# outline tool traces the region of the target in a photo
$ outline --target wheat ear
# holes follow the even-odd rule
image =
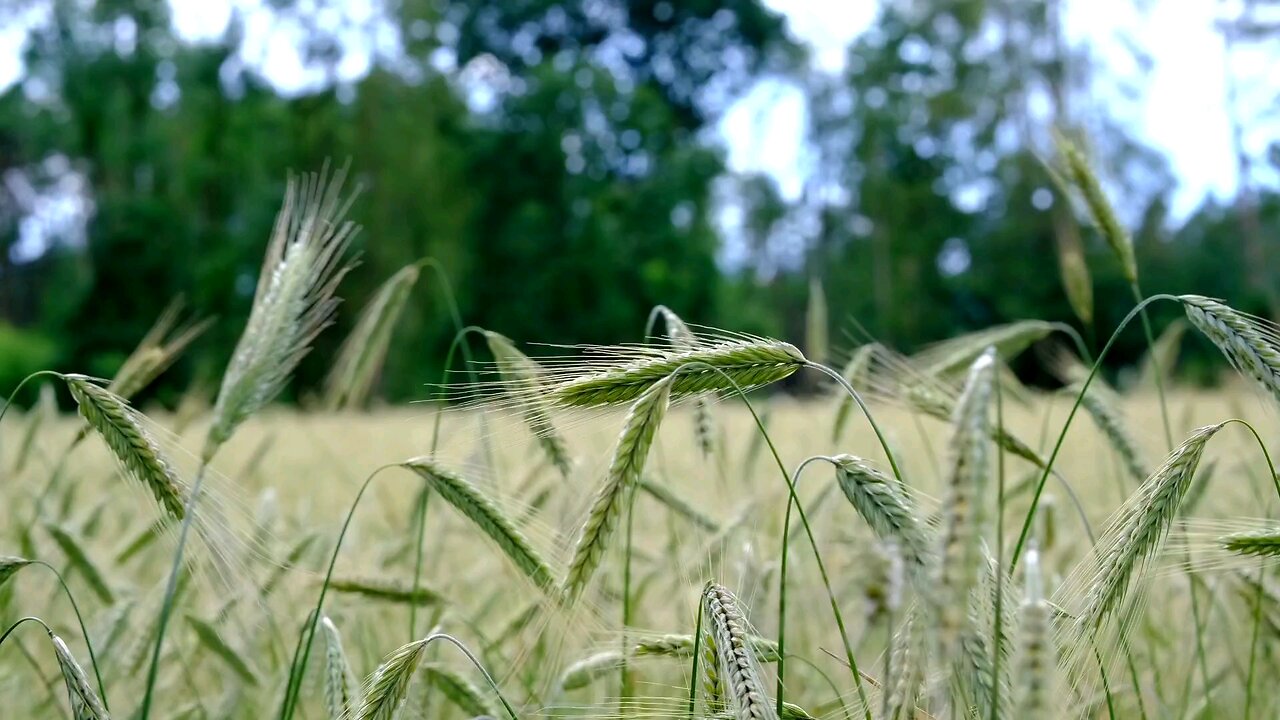
[[[90,683],[84,671],[62,639],[50,631],[49,636],[54,647],[56,657],[67,691],[74,720],[110,720],[109,716],[96,692]]]
[[[1076,624],[1083,634],[1091,637],[1102,623],[1126,598],[1134,577],[1145,564],[1158,553],[1191,483],[1207,442],[1225,425],[1218,424],[1198,428],[1183,442],[1135,493],[1118,512],[1098,545],[1097,570],[1087,590],[1084,609],[1076,616]]]
[[[387,279],[377,290],[362,311],[355,325],[341,345],[325,383],[325,401],[330,409],[361,407],[366,403],[378,374],[386,358],[396,325],[406,306],[420,274],[419,265],[407,265]]]
[[[1273,557],[1280,556],[1280,528],[1273,527],[1266,529],[1232,534],[1223,536],[1217,539],[1217,544],[1224,549],[1237,555],[1263,557]]]
[[[300,180],[290,177],[283,205],[276,220],[264,261],[250,315],[222,381],[202,455],[206,463],[231,436],[237,427],[279,393],[317,335],[331,323],[338,301],[333,292],[350,266],[345,263],[344,254],[358,226],[344,219],[352,198],[342,199],[346,167],[329,177],[327,163],[320,173],[304,174]]]
[[[446,667],[438,665],[425,665],[420,669],[427,679],[447,699],[467,715],[473,717],[495,717],[498,713],[485,695],[478,687],[462,675]]]
[[[212,325],[211,319],[179,326],[178,322],[183,306],[182,297],[172,300],[134,350],[126,359],[111,381],[108,390],[126,400],[148,386],[173,363],[182,352]]]
[[[911,499],[899,484],[863,459],[846,454],[833,457],[837,482],[846,497],[880,540],[894,544],[907,568],[907,574],[918,589],[923,589],[932,571],[934,556],[927,531]]]
[[[363,691],[364,696],[352,720],[393,720],[404,701],[413,677],[423,657],[429,637],[406,644],[399,648],[379,666],[366,683]]]
[[[536,363],[515,347],[508,338],[497,333],[485,331],[486,339],[504,383],[514,391],[513,395],[520,404],[524,422],[537,440],[547,458],[563,477],[568,477],[572,464],[565,442],[555,428],[547,411],[536,399],[542,385],[541,372]]]
[[[788,377],[808,362],[801,352],[790,344],[774,340],[754,339],[744,340],[704,341],[688,349],[662,352],[654,351],[640,353],[638,358],[629,362],[608,365],[585,375],[571,377],[547,388],[546,399],[556,404],[574,407],[587,407],[635,402],[660,381],[673,379],[669,392],[674,397],[735,391],[735,385],[744,389],[766,385]]]
[[[736,598],[724,587],[710,582],[703,592],[704,611],[709,627],[709,633],[715,640],[717,663],[730,699],[730,708],[736,720],[778,720],[775,708],[770,702],[759,675],[758,663],[748,641],[743,618],[738,608]]]
[[[626,499],[637,485],[658,428],[665,415],[677,375],[672,374],[652,385],[633,404],[627,416],[604,481],[596,494],[580,531],[562,587],[565,598],[570,601],[576,599],[599,566],[618,523]]]
[[[695,507],[688,501],[678,496],[675,492],[665,485],[656,482],[643,476],[639,481],[639,488],[675,513],[684,517],[694,524],[709,532],[717,532],[720,528],[718,523]]]
[[[993,349],[998,357],[1008,361],[1034,343],[1044,338],[1060,326],[1042,320],[1023,320],[992,327],[963,335],[936,344],[909,359],[911,364],[926,377],[947,380],[960,374],[989,349]]]
[[[33,563],[33,561],[24,558],[13,556],[0,556],[0,589],[21,569]]]
[[[952,418],[953,429],[949,445],[950,465],[942,506],[943,510],[938,533],[937,562],[934,567],[934,588],[931,599],[942,658],[956,658],[957,642],[965,620],[968,598],[978,583],[982,557],[980,540],[983,522],[984,489],[987,483],[989,459],[987,449],[989,429],[989,407],[994,378],[995,350],[987,350],[971,365],[967,381]]]
[[[114,595],[104,573],[89,554],[80,538],[69,529],[47,521],[43,526],[66,557],[71,566],[76,569],[103,603],[109,605],[114,603]]]
[[[345,720],[353,710],[361,704],[360,688],[348,661],[338,629],[328,616],[321,618],[321,627],[325,643],[325,669],[324,692],[326,707],[330,720]]]
[[[415,589],[392,580],[361,577],[331,577],[328,584],[328,590],[336,593],[356,595],[370,599],[393,603],[422,606],[438,605],[444,602],[442,594],[431,588],[420,585]]]
[[[1096,383],[1081,395],[1084,388],[1083,383],[1075,383],[1064,389],[1064,394],[1081,397],[1081,404],[1099,429],[1123,461],[1128,472],[1138,482],[1143,482],[1149,473],[1136,442],[1126,426],[1116,405],[1115,398],[1107,391],[1102,389]]]
[[[590,655],[572,663],[562,673],[559,680],[559,686],[562,691],[570,691],[586,687],[622,666],[624,662],[624,655],[619,650],[604,650]]]
[[[708,456],[713,452],[715,444],[715,424],[707,397],[698,397],[694,399],[695,435],[698,445],[704,456]],[[698,342],[698,338],[678,315],[666,307],[659,305],[654,310],[663,317],[667,336],[672,345],[678,348],[686,349],[695,346]]]
[[[1122,226],[1102,189],[1101,184],[1081,150],[1064,138],[1058,137],[1058,143],[1068,177],[1079,191],[1098,229],[1118,259],[1125,279],[1130,284],[1137,283],[1137,264],[1131,238]]]
[[[469,519],[496,544],[503,553],[539,588],[545,590],[550,589],[554,584],[553,574],[548,565],[529,543],[511,520],[498,509],[497,505],[474,484],[457,474],[441,466],[431,458],[418,458],[406,462],[403,466],[421,476],[434,492]]]
[[[229,645],[222,637],[217,629],[208,623],[188,614],[187,619],[196,635],[198,641],[221,660],[232,672],[247,684],[252,686],[258,684],[258,675],[250,666],[244,655]]]
[[[659,656],[683,658],[692,657],[694,650],[694,635],[671,634],[638,640],[632,649],[636,656]],[[763,663],[777,662],[779,655],[776,641],[749,634],[747,640],[757,660]]]
[[[1052,686],[1056,663],[1051,629],[1052,609],[1044,597],[1039,552],[1033,547],[1025,554],[1024,569],[1025,597],[1019,609],[1020,621],[1020,638],[1019,661],[1017,670],[1018,686],[1016,702],[1017,718],[1049,718],[1054,716],[1056,711]]]
[[[1234,368],[1251,378],[1276,399],[1280,401],[1280,337],[1272,324],[1264,320],[1240,312],[1216,300],[1195,295],[1183,295],[1178,298],[1183,303],[1189,322],[1215,344]]]
[[[154,439],[143,426],[140,415],[118,396],[80,376],[66,376],[66,383],[85,420],[102,438],[127,475],[149,489],[168,517],[180,521],[184,516],[185,494],[176,473]]]

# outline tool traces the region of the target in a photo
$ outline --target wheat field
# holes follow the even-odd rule
[[[305,175],[292,182],[267,252],[251,316],[215,396],[194,389],[174,411],[128,404],[204,329],[167,313],[111,381],[50,371],[27,378],[41,400],[0,415],[4,510],[0,515],[0,687],[7,717],[141,718],[778,718],[1144,718],[1275,717],[1280,595],[1272,571],[1280,546],[1275,510],[1280,488],[1269,453],[1280,389],[1280,335],[1270,323],[1199,295],[1144,296],[1137,285],[1138,261],[1080,159],[1067,154],[1072,180],[1113,248],[1139,299],[1124,324],[1148,330],[1149,354],[1122,392],[1096,374],[1095,354],[1069,326],[1029,319],[955,338],[908,357],[869,342],[829,367],[823,330],[799,344],[690,326],[662,306],[630,345],[570,349],[561,357],[531,357],[497,330],[460,329],[444,383],[423,385],[424,403],[364,411],[399,313],[427,258],[386,280],[335,357],[323,397],[293,411],[271,404],[335,311],[353,226],[346,222],[342,172]],[[1225,385],[1214,391],[1174,386],[1170,372],[1183,333],[1195,333],[1223,353]],[[1027,351],[1064,384],[1059,392],[1024,388],[1006,364]],[[1142,309],[1156,301],[1181,305],[1187,320],[1152,329]],[[79,414],[59,413],[54,393],[67,390]],[[815,288],[809,318],[826,318],[825,302]]]

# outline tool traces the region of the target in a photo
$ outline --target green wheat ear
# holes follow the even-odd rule
[[[329,177],[327,162],[322,171],[289,178],[285,200],[277,217],[260,276],[250,316],[223,377],[202,456],[206,463],[229,438],[241,423],[273,399],[281,391],[318,334],[331,323],[339,300],[333,293],[350,266],[343,257],[358,226],[344,218],[354,197],[343,198],[343,186],[347,170],[345,166]]]

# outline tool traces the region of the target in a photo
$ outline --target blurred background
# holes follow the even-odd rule
[[[1059,253],[1081,247],[1090,267],[1097,335],[1103,340],[1133,303],[1110,250],[1050,182],[1054,127],[1081,136],[1137,247],[1144,292],[1200,292],[1270,318],[1280,313],[1275,261],[1280,227],[1280,145],[1276,145],[1280,1],[952,0],[946,2],[785,0],[506,0],[0,0],[0,389],[43,367],[110,376],[172,297],[184,294],[190,314],[218,320],[150,393],[167,403],[192,382],[216,383],[243,325],[287,173],[348,159],[364,191],[354,208],[362,265],[344,281],[339,326],[322,336],[291,394],[301,397],[323,377],[336,346],[378,284],[407,263],[431,255],[447,269],[464,319],[524,342],[605,343],[637,340],[653,304],[665,303],[692,322],[798,340],[804,333],[811,286],[824,288],[833,348],[848,347],[867,334],[906,351],[957,333],[1013,319],[1040,318],[1081,324],[1062,290]],[[454,329],[436,277],[425,275],[400,322],[378,389],[389,402],[423,398],[437,376]],[[1143,350],[1141,333],[1130,332],[1114,357],[1123,364]],[[1192,352],[1183,375],[1197,372]]]

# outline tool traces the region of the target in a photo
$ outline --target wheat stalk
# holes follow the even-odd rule
[[[406,306],[420,274],[419,265],[413,264],[404,267],[387,279],[375,292],[362,311],[355,325],[341,345],[325,382],[326,405],[332,410],[363,406],[367,401],[375,380],[386,358],[396,325]]]
[[[622,512],[624,502],[637,485],[658,428],[668,407],[676,375],[670,375],[652,385],[634,402],[627,416],[604,481],[598,490],[579,533],[572,557],[562,585],[563,594],[568,601],[575,600],[599,566]]]
[[[207,463],[242,422],[278,395],[317,335],[330,324],[339,300],[333,294],[349,267],[342,258],[358,226],[343,220],[352,198],[342,199],[346,167],[329,176],[327,164],[320,172],[289,179],[284,202],[276,221],[266,254],[249,319],[225,372],[201,458]]]
[[[861,346],[854,351],[842,369],[840,374],[848,384],[856,390],[860,390],[864,387],[873,361],[883,347],[877,343],[869,343]],[[832,435],[832,442],[838,441],[842,435],[855,402],[851,394],[844,392],[840,392],[833,424]]]
[[[91,382],[83,376],[67,375],[66,383],[85,420],[102,438],[127,475],[149,489],[170,520],[182,520],[185,512],[185,494],[176,473],[156,442],[143,426],[141,416],[121,398]]]
[[[498,509],[497,505],[474,484],[457,474],[444,468],[430,458],[417,458],[402,464],[424,479],[433,491],[469,519],[496,544],[503,553],[540,589],[549,590],[555,583],[552,572],[547,564],[528,542],[509,518]]]
[[[565,442],[552,423],[545,407],[535,400],[542,385],[541,372],[536,363],[519,350],[505,337],[497,333],[485,331],[486,340],[504,382],[519,403],[524,421],[540,445],[544,453],[564,478],[569,476],[572,464]]]
[[[747,638],[743,619],[738,608],[736,599],[725,587],[709,582],[703,593],[704,612],[708,623],[710,636],[714,638],[717,664],[730,698],[730,707],[736,720],[777,720],[775,709],[769,700],[758,672],[757,662]]]

